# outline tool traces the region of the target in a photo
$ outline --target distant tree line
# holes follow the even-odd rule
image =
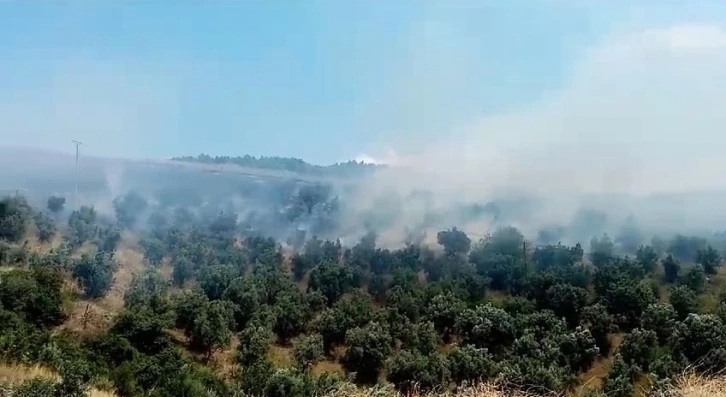
[[[359,162],[354,160],[325,166],[310,164],[301,159],[273,156],[268,157],[264,156],[257,157],[248,155],[231,157],[232,156],[212,156],[205,154],[201,154],[197,156],[185,156],[171,158],[175,161],[195,162],[209,164],[232,164],[245,167],[275,170],[287,171],[310,175],[321,176],[348,177],[355,177],[364,175],[382,166],[381,165]]]

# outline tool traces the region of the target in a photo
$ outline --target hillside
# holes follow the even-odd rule
[[[591,238],[586,252],[582,245],[534,242],[514,227],[500,227],[476,242],[456,227],[439,231],[434,245],[413,242],[394,248],[381,248],[373,231],[351,244],[303,233],[295,240],[267,237],[251,226],[278,221],[277,229],[288,227],[307,211],[332,199],[321,190],[280,189],[278,201],[289,203],[283,217],[242,219],[228,208],[172,197],[163,188],[155,192],[129,192],[113,199],[107,215],[90,206],[68,209],[64,197],[50,196],[43,207],[30,205],[21,195],[0,200],[0,357],[17,375],[4,381],[45,393],[111,392],[118,396],[224,396],[247,395],[284,396],[421,394],[482,395],[585,395],[631,396],[677,389],[719,387],[717,381],[696,387],[694,380],[726,369],[726,270],[722,266],[720,235],[646,238],[632,223],[613,240],[606,234]],[[36,367],[49,382],[17,384],[32,374]],[[321,219],[318,229],[336,231]]]

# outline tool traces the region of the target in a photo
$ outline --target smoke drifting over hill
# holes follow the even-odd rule
[[[275,235],[289,237],[293,229],[308,230],[325,212],[327,229],[314,231],[329,237],[355,241],[370,230],[379,234],[381,241],[395,246],[411,239],[431,239],[439,229],[457,226],[478,237],[499,226],[513,224],[534,240],[544,230],[567,230],[556,235],[572,243],[605,232],[615,233],[627,222],[635,222],[648,234],[684,232],[711,234],[723,228],[726,202],[726,183],[720,176],[726,142],[722,104],[726,102],[726,30],[719,26],[685,25],[615,35],[588,51],[574,67],[563,89],[547,93],[528,106],[464,122],[456,129],[433,140],[409,141],[385,152],[382,161],[391,165],[354,178],[320,179],[322,196]],[[151,167],[125,161],[83,156],[80,171],[82,201],[111,211],[112,198],[137,189],[152,201],[176,195],[196,196],[193,201],[234,211],[242,219],[249,218],[268,231],[282,227],[279,219],[272,221],[270,215],[284,213],[301,187],[316,180],[271,179],[268,170],[263,179],[240,174],[223,165],[198,168]],[[72,157],[6,149],[2,184],[7,190],[24,189],[38,192],[38,197],[52,193],[72,194],[74,181]],[[604,215],[592,227],[572,226],[594,213]],[[1,116],[12,126],[32,124],[32,117],[20,124],[13,122],[27,110]],[[123,126],[115,126],[121,128],[108,145],[115,145]],[[65,119],[83,116],[63,111]],[[27,109],[37,108],[29,102],[23,102]],[[374,162],[374,155],[360,159]],[[49,133],[57,140],[61,132]],[[454,64],[465,59],[447,60]]]

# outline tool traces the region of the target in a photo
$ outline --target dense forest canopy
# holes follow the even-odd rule
[[[412,201],[425,202],[432,197],[423,191],[402,201],[393,196],[376,204],[377,210],[348,219],[358,189],[287,181],[259,181],[232,176],[187,173],[188,178],[156,184],[140,183],[105,201],[75,201],[61,194],[25,198],[21,193],[0,200],[0,356],[4,361],[43,365],[60,373],[61,381],[31,382],[20,387],[28,395],[80,396],[90,388],[104,388],[123,396],[315,396],[355,384],[362,388],[382,382],[402,392],[453,389],[477,382],[496,381],[506,390],[569,391],[586,386],[590,372],[611,362],[591,392],[628,397],[637,387],[664,388],[687,367],[705,374],[726,370],[726,273],[722,270],[723,234],[651,233],[634,213],[614,225],[608,212],[585,208],[574,211],[574,216],[533,232],[516,227],[517,220],[536,218],[540,208],[534,199],[495,200],[426,213],[422,224],[408,224],[397,244],[383,243],[390,224],[407,220],[400,215]],[[479,233],[457,227],[454,221],[481,220]],[[455,224],[428,232],[444,222]],[[346,233],[353,223],[358,234]]]

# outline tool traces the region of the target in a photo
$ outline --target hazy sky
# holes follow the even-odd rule
[[[528,144],[549,143],[587,133],[590,138],[579,142],[613,143],[609,139],[641,145],[663,140],[675,148],[694,134],[687,128],[705,112],[708,123],[698,143],[718,153],[725,141],[724,107],[726,67],[726,1],[517,1],[513,0],[443,1],[174,1],[105,2],[101,1],[0,1],[0,137],[4,146],[30,146],[71,151],[71,138],[84,141],[83,151],[105,156],[162,157],[203,153],[295,156],[321,164],[367,155],[379,158],[447,152],[442,161],[501,155],[497,149],[519,143],[517,153],[525,154]],[[652,136],[630,140],[640,127],[655,131]],[[621,149],[617,166],[632,166]],[[531,159],[548,158],[544,153],[533,153]],[[653,158],[668,157],[667,151],[660,151]],[[661,140],[660,127],[671,136]],[[484,164],[472,159],[472,170]],[[570,141],[572,152],[583,149]]]

